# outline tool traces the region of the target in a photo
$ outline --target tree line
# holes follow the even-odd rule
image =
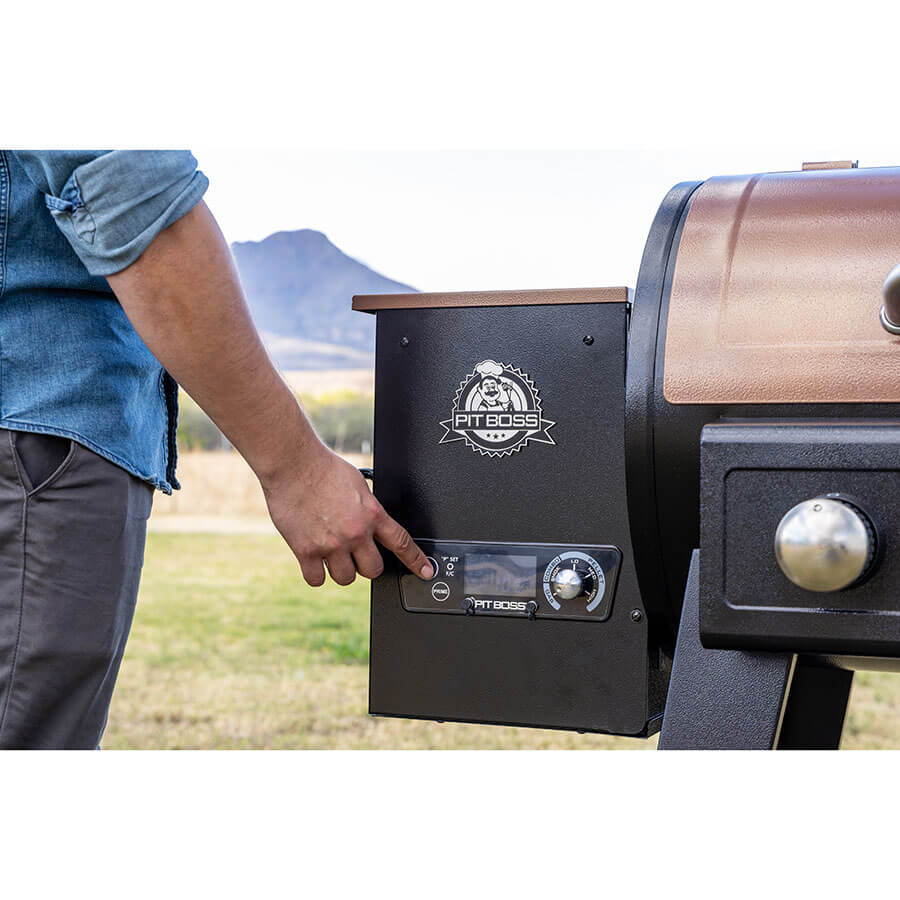
[[[314,395],[298,394],[298,398],[320,437],[328,446],[340,453],[344,452],[369,453],[372,446],[374,419],[374,399],[372,395],[346,390],[341,390]],[[179,447],[183,450],[226,450],[231,449],[228,441],[217,427],[190,397],[181,392],[179,402],[178,435]]]

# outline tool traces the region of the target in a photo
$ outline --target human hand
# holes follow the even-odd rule
[[[405,529],[387,514],[356,468],[321,444],[312,448],[295,464],[262,484],[272,521],[298,559],[305,580],[312,586],[321,586],[325,580],[324,561],[333,580],[338,584],[347,585],[353,582],[357,572],[368,578],[376,578],[383,570],[383,561],[374,541],[391,551],[417,576],[427,579],[433,576],[433,567]]]

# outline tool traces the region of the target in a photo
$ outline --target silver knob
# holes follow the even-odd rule
[[[552,590],[554,595],[560,599],[567,600],[573,599],[581,594],[583,589],[583,580],[581,575],[573,568],[562,568],[552,576]]]
[[[837,591],[850,585],[865,573],[873,557],[874,552],[872,528],[863,515],[848,504],[823,497],[803,501],[792,508],[781,520],[776,531],[774,545],[777,562],[788,579],[798,586],[807,590],[821,592]]]

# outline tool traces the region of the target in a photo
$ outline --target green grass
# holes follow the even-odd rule
[[[652,749],[656,742],[525,729],[377,719],[367,716],[368,582],[360,580],[345,589],[332,584],[313,590],[304,585],[292,554],[276,535],[150,534],[139,603],[103,744],[105,748],[506,748]],[[900,747],[900,676],[864,672],[856,678],[844,740],[844,747]]]
[[[234,535],[158,534],[150,536],[140,599],[129,657],[156,666],[176,664],[214,666],[233,672],[253,671],[261,662],[270,665],[295,661],[298,654],[316,652],[323,662],[366,663],[368,655],[368,583],[360,580],[346,589],[330,583],[317,590],[310,590],[300,579],[299,566],[278,537],[261,535]]]

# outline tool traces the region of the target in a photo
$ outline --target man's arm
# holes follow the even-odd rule
[[[228,247],[208,207],[203,202],[159,233],[135,263],[106,277],[138,334],[160,362],[201,406],[251,466],[260,481],[273,522],[299,560],[306,581],[316,587],[324,582],[323,558],[334,581],[349,585],[357,571],[369,579],[381,573],[383,564],[374,539],[390,550],[418,576],[432,577],[432,567],[404,529],[385,512],[356,469],[331,451],[319,440],[292,393],[273,366],[252,323]]]

